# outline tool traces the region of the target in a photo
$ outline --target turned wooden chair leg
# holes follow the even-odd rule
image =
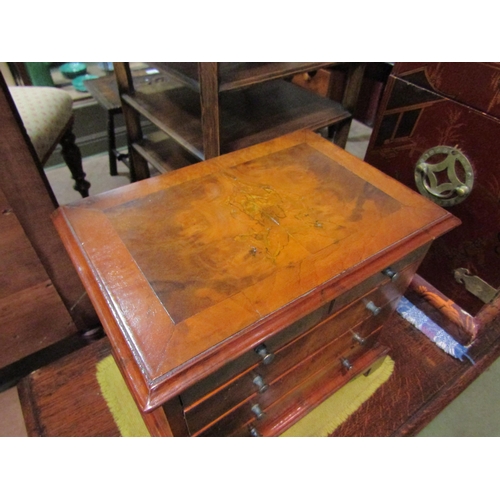
[[[75,181],[74,189],[80,193],[82,197],[88,197],[91,184],[85,179],[86,175],[83,169],[81,153],[75,142],[75,136],[73,133],[71,128],[68,128],[61,139],[60,143],[62,147],[62,155],[64,160],[71,172],[72,177]]]

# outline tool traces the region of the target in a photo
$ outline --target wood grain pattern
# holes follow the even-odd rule
[[[391,355],[396,363],[393,375],[362,407],[334,432],[332,436],[389,436],[414,435],[427,424],[489,366],[500,354],[500,322],[498,318],[485,328],[484,333],[469,352],[477,364],[472,365],[467,361],[461,362],[445,353],[398,315],[394,315],[383,331],[379,341],[391,349]]]
[[[151,411],[292,323],[424,245],[459,223],[447,212],[312,132],[303,131],[220,157],[58,209],[54,221],[107,331],[124,378],[142,411]]]
[[[29,436],[53,437],[90,436],[119,436],[120,434],[100,390],[96,375],[96,364],[111,353],[109,341],[105,338],[54,363],[34,372],[17,386]]]

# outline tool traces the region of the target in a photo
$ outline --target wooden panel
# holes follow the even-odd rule
[[[2,190],[0,189],[0,294],[0,300],[12,294],[33,286],[49,279],[46,273],[14,213],[7,202]]]
[[[77,329],[61,299],[51,282],[37,255],[5,197],[4,192],[0,190],[0,325],[0,368],[3,368],[60,340],[76,333]]]
[[[390,76],[375,129],[372,135],[366,157],[367,162],[416,191],[415,166],[425,152],[439,145],[458,148],[473,166],[474,182],[470,195],[460,203],[446,208],[463,222],[460,227],[436,241],[419,270],[420,275],[470,314],[476,315],[485,305],[454,278],[454,269],[465,268],[486,281],[495,288],[500,288],[500,206],[499,202],[500,170],[498,162],[497,139],[500,135],[500,120],[406,81]],[[488,90],[484,88],[474,88],[478,96]],[[447,178],[443,171],[443,178],[439,178],[438,184],[442,184]],[[459,166],[456,170],[459,177],[464,174]],[[438,160],[435,155],[427,161],[434,163]]]
[[[20,383],[18,387],[20,399],[27,427],[28,435],[52,437],[119,436],[119,431],[103,397],[96,376],[96,364],[111,353],[109,341],[105,338],[54,363],[34,372]]]
[[[421,62],[403,63],[399,62],[395,64],[392,74],[425,89],[435,92],[495,117],[500,118],[499,84],[500,80],[500,63],[496,62]]]
[[[45,281],[0,299],[0,320],[1,324],[0,341],[0,369],[19,360],[24,357],[48,346],[72,334],[76,334],[77,330],[73,322],[49,279]]]

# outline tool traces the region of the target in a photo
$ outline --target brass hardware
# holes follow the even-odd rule
[[[364,345],[366,343],[366,339],[365,339],[358,334],[359,333],[354,333],[353,336],[353,340],[357,342],[361,345]]]
[[[470,162],[458,149],[445,146],[436,146],[426,151],[418,160],[415,167],[415,182],[419,192],[439,205],[447,207],[456,205],[464,201],[471,193],[474,181],[474,173]],[[447,157],[433,164],[433,159],[437,160],[444,155]],[[443,182],[444,171],[447,179]],[[438,174],[442,176],[438,180]]]
[[[265,383],[263,379],[260,375],[256,375],[253,379],[252,381],[254,385],[256,385],[259,391],[259,393],[263,393],[267,390],[269,386]]]
[[[257,419],[262,419],[265,415],[265,414],[260,407],[260,405],[258,404],[254,404],[251,408],[251,410],[255,415]]]
[[[476,275],[472,275],[468,269],[463,268],[459,268],[454,271],[455,280],[459,283],[463,284],[468,291],[485,303],[489,303],[500,293],[500,289],[497,290]]]
[[[258,431],[254,426],[250,426],[249,431],[251,436],[254,437],[261,437],[261,435]]]
[[[354,367],[353,366],[349,361],[348,359],[344,358],[342,358],[341,361],[342,365],[345,369],[349,371],[350,370]]]
[[[262,359],[263,363],[267,365],[271,363],[274,359],[274,354],[268,352],[266,346],[263,344],[259,345],[256,349],[255,347],[255,351]]]
[[[389,267],[382,271],[382,275],[383,274],[388,277],[392,280],[394,281],[398,276],[398,273],[394,271]]]
[[[381,308],[376,306],[372,301],[370,301],[364,306],[370,311],[371,311],[374,316],[378,315],[381,311],[382,310]]]

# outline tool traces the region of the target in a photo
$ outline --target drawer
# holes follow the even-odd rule
[[[341,309],[350,303],[360,298],[370,291],[387,283],[391,283],[397,286],[398,290],[405,291],[428,250],[427,245],[417,249],[387,268],[380,272],[375,274],[366,280],[347,291],[334,300],[331,311],[333,313]]]
[[[285,373],[292,369],[306,358],[312,355],[334,341],[333,346],[339,353],[351,349],[384,323],[395,308],[400,293],[396,293],[393,302],[384,304],[385,296],[393,295],[383,290],[376,290],[370,294],[363,300],[345,308],[334,316],[329,318],[322,323],[276,351],[272,363],[267,365],[263,363],[256,364],[242,374],[189,407],[185,407],[186,420],[191,432],[196,432],[255,393],[259,393],[259,385],[262,391]],[[367,309],[365,304],[375,301],[383,306],[376,316]],[[390,283],[384,286],[394,289],[394,284]],[[344,334],[350,330],[349,336]]]
[[[372,349],[366,350],[357,357],[353,358],[352,369],[348,371],[335,365],[316,373],[270,407],[266,409],[265,416],[261,419],[256,419],[244,425],[231,435],[236,436],[275,436],[282,433],[350,381],[359,376],[366,374],[388,354],[389,349],[381,345],[376,345]]]
[[[261,393],[255,391],[255,387],[249,392],[248,397],[243,401],[240,397],[236,408],[226,407],[227,413],[220,411],[227,401],[223,396],[211,398],[210,404],[197,408],[186,415],[186,421],[190,430],[193,434],[210,435],[227,435],[240,426],[256,418],[252,410],[253,405],[258,404],[261,410],[264,411],[282,397],[316,373],[324,370],[333,364],[339,370],[344,369],[341,361],[346,360],[351,364],[355,363],[357,358],[363,353],[370,350],[377,342],[379,330],[374,330],[375,318],[370,318],[369,320],[348,331],[311,355],[301,359],[301,361],[280,376],[265,383],[269,385],[266,391]],[[387,305],[382,314],[387,316],[394,310],[396,303]],[[251,384],[255,373],[249,375],[245,379]],[[354,333],[362,340],[362,344],[354,337]]]
[[[339,312],[349,304],[362,297],[375,288],[384,285],[384,292],[366,301],[374,300],[375,304],[379,306],[393,299],[398,293],[402,294],[406,289],[427,250],[427,246],[424,246],[407,255],[389,268],[398,275],[392,280],[386,275],[381,272],[377,273],[338,297],[333,301],[328,303],[297,321],[274,336],[265,341],[265,348],[272,353],[276,353],[282,346],[303,334],[331,316]],[[240,374],[252,369],[262,360],[254,350],[250,350],[241,356],[186,390],[180,395],[184,407],[188,408],[229,382]]]
[[[237,359],[227,364],[198,383],[185,390],[181,395],[181,400],[185,408],[189,407],[207,395],[225,384],[239,374],[261,362],[262,358],[252,349],[241,356]],[[319,323],[327,317],[332,305],[328,303],[285,328],[273,337],[267,340],[265,345],[269,352],[274,352],[294,338],[309,330]]]

